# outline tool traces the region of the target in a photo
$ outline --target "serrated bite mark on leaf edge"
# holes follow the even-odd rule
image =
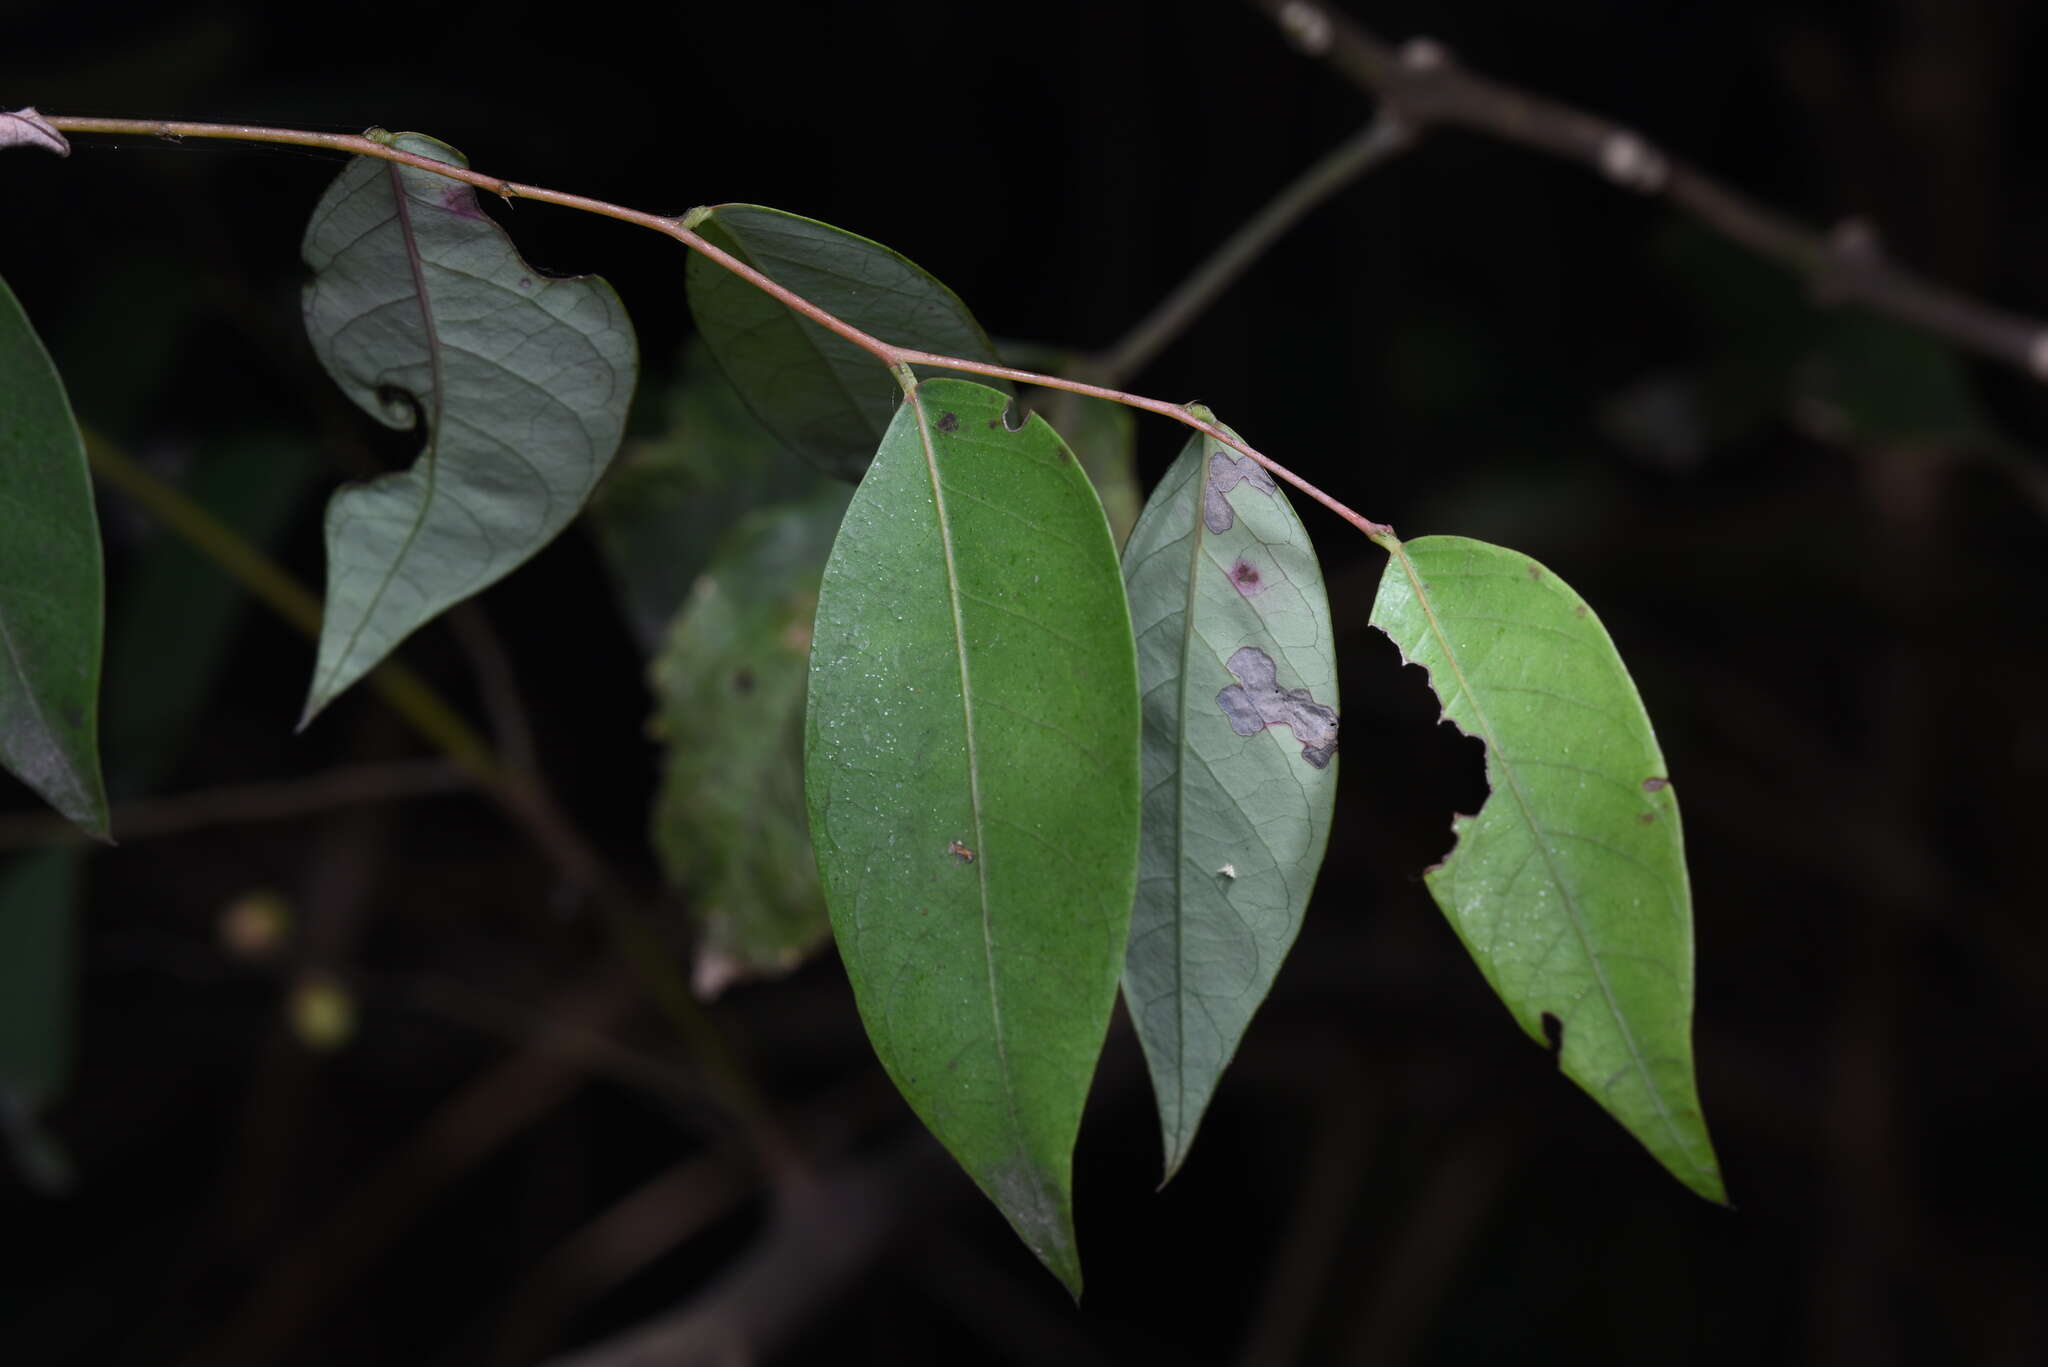
[[[1469,706],[1479,729],[1473,730],[1451,715],[1442,686],[1426,662],[1413,658],[1404,644],[1381,626],[1405,663],[1422,669],[1448,720],[1462,733],[1480,741],[1486,750],[1489,774],[1498,768],[1544,863],[1551,887],[1555,888],[1608,1011],[1625,1046],[1631,1067],[1653,1106],[1673,1152],[1685,1155],[1703,1191],[1720,1191],[1720,1179],[1711,1164],[1701,1165],[1693,1158],[1693,1147],[1670,1109],[1610,981],[1604,963],[1590,941],[1581,908],[1556,866],[1549,839],[1521,782],[1517,766],[1506,756],[1436,611],[1427,588],[1404,544],[1392,552],[1462,699]],[[1476,815],[1453,820],[1454,846],[1428,873],[1432,879],[1454,860]],[[1582,599],[1574,603],[1576,617],[1591,616]],[[1558,1053],[1562,1058],[1562,1024],[1559,1020]],[[1486,806],[1500,797],[1495,787]],[[1531,582],[1541,582],[1543,575],[1530,575]],[[1652,780],[1660,788],[1670,781]]]

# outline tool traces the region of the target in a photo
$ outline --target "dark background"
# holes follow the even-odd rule
[[[958,1172],[929,1158],[874,1065],[831,956],[781,983],[735,989],[714,1010],[831,1175],[824,1195],[778,1222],[728,1133],[689,1091],[683,1054],[540,859],[489,804],[464,794],[128,844],[92,858],[81,957],[80,1066],[50,1125],[79,1172],[69,1195],[45,1197],[0,1174],[0,1359],[25,1363],[522,1363],[608,1336],[759,1267],[785,1361],[2034,1363],[2048,1359],[2047,1188],[2026,1106],[2041,1091],[2048,955],[2039,923],[2048,523],[2024,490],[2048,425],[2038,384],[1813,303],[1800,283],[1574,166],[1448,131],[1350,189],[1298,229],[1132,387],[1210,405],[1277,459],[1401,532],[1460,531],[1535,554],[1595,604],[1635,673],[1684,798],[1698,922],[1700,1086],[1736,1208],[1692,1198],[1545,1061],[1491,998],[1419,881],[1483,791],[1478,757],[1366,621],[1381,554],[1312,508],[1345,657],[1342,805],[1309,923],[1175,1184],[1158,1195],[1151,1101],[1129,1030],[1113,1030],[1076,1163],[1087,1300],[1076,1311]],[[433,132],[488,172],[668,213],[733,198],[809,214],[891,244],[952,285],[996,336],[1106,347],[1233,225],[1371,112],[1366,98],[1233,5],[841,6],[526,6],[419,2],[325,7],[0,5],[0,108]],[[2017,0],[1688,5],[1617,0],[1372,5],[1350,10],[1393,39],[1428,32],[1481,70],[1605,113],[1813,224],[1864,217],[1896,259],[2009,308],[2048,314],[2041,10]],[[232,433],[294,433],[317,462],[334,411],[297,329],[298,237],[337,157],[81,136],[69,162],[22,152],[0,161],[0,266],[49,340],[84,417],[165,470]],[[587,537],[574,531],[484,599],[541,724],[542,757],[568,808],[638,882],[656,879],[641,836],[655,773],[641,663]],[[311,647],[254,609],[163,794],[417,752],[362,689],[293,737]],[[688,334],[679,247],[627,226],[525,203],[499,215],[544,270],[605,273],[634,310],[656,398]],[[303,928],[282,966],[237,958],[215,934],[223,906],[260,886],[282,891]],[[308,1051],[282,1010],[291,980],[316,969],[349,985],[359,1020],[346,1049]],[[149,524],[106,495],[111,605],[118,614]],[[519,1042],[592,1018],[612,1051],[518,1069]],[[315,584],[327,466],[297,505],[279,555]],[[435,628],[403,652],[465,708],[478,709],[461,653]],[[790,1227],[839,1239],[840,1269],[779,1253]],[[1147,421],[1141,463],[1156,477],[1181,436]]]

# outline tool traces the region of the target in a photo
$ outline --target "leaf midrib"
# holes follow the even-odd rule
[[[1195,636],[1196,585],[1205,542],[1204,505],[1213,443],[1204,438],[1190,484],[1193,491],[1188,503],[1192,518],[1181,647],[1179,702],[1175,722],[1175,823],[1173,924],[1175,1012],[1175,1078],[1176,1082],[1174,1152],[1167,1155],[1167,1177],[1174,1175],[1184,1158],[1188,1146],[1186,1110],[1188,1083],[1185,960],[1185,910],[1187,734],[1192,647]]]
[[[1008,1053],[999,980],[996,971],[990,894],[987,879],[988,846],[986,841],[971,680],[960,582],[946,501],[920,384],[906,396],[916,421],[940,539],[960,680],[970,803],[974,828],[973,865],[977,871],[984,957],[988,983],[993,1042],[1003,1082],[1004,1103],[1013,1142],[1028,1157],[1021,1120],[1017,1112],[1015,1080]]]
[[[445,387],[442,349],[424,274],[424,268],[399,163],[386,163],[387,178],[394,200],[394,211],[414,285],[426,340],[431,392],[426,445],[418,460],[424,470],[423,491],[410,529],[342,647],[328,668],[328,678],[331,682],[354,656],[362,635],[376,615],[376,611],[424,527],[436,493],[438,465],[437,450],[445,409]]]

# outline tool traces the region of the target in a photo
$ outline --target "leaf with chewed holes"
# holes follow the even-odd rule
[[[321,364],[354,402],[391,428],[423,427],[426,445],[411,469],[343,488],[328,506],[326,603],[316,669],[302,725],[428,621],[502,578],[549,543],[580,511],[617,450],[637,377],[637,345],[623,306],[610,286],[597,277],[548,278],[524,262],[503,230],[482,212],[472,187],[415,167],[358,157],[343,170],[316,207],[302,247],[312,274],[303,299],[307,330]],[[461,153],[421,134],[372,134],[401,150],[464,167]]]
[[[806,735],[806,786],[812,838],[838,945],[872,1044],[899,1090],[1040,1259],[1078,1296],[1081,1280],[1072,1222],[1071,1153],[1115,997],[1136,875],[1139,800],[1138,697],[1129,611],[1105,515],[1080,465],[1050,427],[1036,417],[1009,431],[1003,394],[976,383],[928,380],[900,408],[848,510],[825,572],[814,625]]]
[[[1407,662],[1423,665],[1450,721],[1483,743],[1490,795],[1477,815],[1456,818],[1456,846],[1424,880],[1486,977],[1525,1032],[1557,1053],[1560,1067],[1631,1131],[1678,1180],[1711,1201],[1727,1199],[1697,1096],[1690,1032],[1694,987],[1691,904],[1678,807],[1666,766],[1636,688],[1603,626],[1579,596],[1545,568],[1518,552],[1459,537],[1433,535],[1398,548],[1382,577],[1371,620],[1394,641]]]
[[[1298,932],[1328,839],[1335,793],[1337,718],[1334,643],[1322,573],[1306,533],[1277,484],[1263,469],[1212,438],[1197,434],[1162,480],[1132,532],[1123,560],[1138,648],[1143,707],[1143,805],[1140,877],[1122,988],[1153,1079],[1169,1179],[1184,1160],[1209,1100]]]
[[[852,490],[806,471],[819,488],[807,502],[758,509],[744,516],[719,544],[674,622],[648,676],[659,706],[649,730],[664,746],[663,779],[650,819],[652,843],[672,884],[689,889],[702,933],[697,943],[695,980],[700,995],[713,996],[735,981],[787,973],[818,949],[830,933],[806,823],[803,789],[803,731],[812,624],[820,577]]]

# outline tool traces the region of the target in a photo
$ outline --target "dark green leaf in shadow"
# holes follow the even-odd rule
[[[104,723],[110,787],[119,799],[152,791],[195,737],[195,724],[249,601],[243,589],[216,564],[179,535],[158,531],[117,586],[108,637]],[[249,436],[202,451],[181,483],[185,494],[255,545],[272,545],[308,493],[319,465],[303,444],[281,436]]]
[[[38,1130],[36,1117],[61,1093],[72,1069],[74,976],[74,904],[81,851],[75,848],[55,848],[21,854],[0,862],[0,1127],[22,1174],[41,1189],[62,1189],[68,1175],[61,1155]]]
[[[1436,536],[1407,543],[1385,569],[1371,618],[1410,662],[1424,667],[1450,721],[1483,743],[1490,795],[1477,815],[1455,818],[1456,845],[1425,881],[1492,987],[1530,1037],[1553,1048],[1563,1069],[1633,1133],[1681,1182],[1712,1201],[1726,1198],[1697,1097],[1690,1033],[1694,986],[1691,903],[1676,794],[1636,688],[1599,619],[1569,587],[1526,555],[1462,537]]]
[[[823,569],[852,491],[820,479],[824,487],[807,503],[762,509],[742,519],[699,578],[650,674],[659,709],[652,726],[665,751],[664,779],[652,818],[652,841],[671,883],[689,889],[702,931],[694,974],[699,993],[710,997],[734,981],[789,972],[821,945],[830,930],[810,843],[803,791],[803,730],[812,627]]]
[[[107,835],[108,818],[97,739],[104,603],[99,529],[81,434],[56,369],[11,290],[0,280],[0,762],[65,816],[97,836]]]
[[[1295,939],[1327,845],[1336,788],[1337,703],[1334,642],[1321,570],[1308,537],[1276,482],[1259,466],[1198,433],[1155,490],[1124,553],[1143,701],[1143,841],[1123,990],[1153,1078],[1169,1179],[1183,1161],[1216,1085]]]
[[[693,254],[686,269],[690,306],[705,340],[743,398],[772,432],[834,477],[858,479],[891,421],[901,392],[890,371],[871,355],[807,319],[701,255]],[[956,295],[914,263],[875,242],[820,222],[760,206],[730,203],[718,207],[696,229],[707,240],[842,320],[890,343],[993,363],[997,358],[987,336]]]
[[[849,509],[823,579],[812,656],[806,750],[809,818],[836,938],[872,1043],[898,1088],[1039,1257],[1078,1296],[1081,1283],[1071,1210],[1071,1156],[1086,1093],[1107,1028],[1126,942],[1138,851],[1139,713],[1129,611],[1101,505],[1075,459],[1041,419],[1010,432],[1002,393],[958,380],[929,380],[901,407]]]
[[[619,459],[591,501],[587,524],[595,535],[629,624],[646,652],[657,651],[695,581],[721,539],[747,511],[767,504],[799,501],[828,481],[812,466],[791,453],[755,419],[700,342],[691,345],[667,398],[662,428],[649,438],[628,437]]]
[[[360,157],[347,166],[317,205],[302,248],[314,273],[303,302],[308,331],[320,361],[352,400],[390,427],[423,427],[427,445],[411,469],[338,491],[327,512],[328,575],[322,637],[302,725],[424,623],[506,575],[549,542],[580,510],[618,448],[637,373],[637,347],[624,308],[610,286],[594,276],[552,280],[525,263],[465,184],[396,163]],[[387,136],[400,149],[465,166],[453,148],[416,134]]]
[[[1990,437],[1993,431],[1971,387],[1963,362],[1953,349],[1917,330],[1858,313],[1831,318],[1804,373],[1809,397],[1833,406],[1846,426],[1844,435],[1866,441],[1938,441]]]

